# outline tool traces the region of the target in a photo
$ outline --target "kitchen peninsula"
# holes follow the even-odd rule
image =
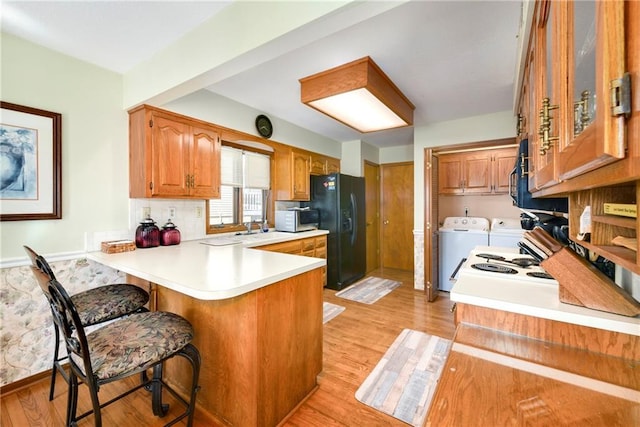
[[[274,234],[257,235],[248,243],[228,244],[218,241],[188,241],[176,246],[159,247],[114,254],[98,252],[88,253],[88,258],[140,279],[150,286],[152,294],[151,309],[178,313],[188,319],[195,328],[194,344],[200,349],[202,357],[198,411],[225,425],[273,426],[280,422],[317,387],[317,376],[322,369],[322,299],[324,259],[279,253],[247,247],[267,244],[284,239]],[[188,389],[188,365],[172,360],[165,368],[167,381],[184,391]],[[305,237],[322,236],[326,231],[304,232]],[[291,235],[290,239],[300,239],[301,235]]]

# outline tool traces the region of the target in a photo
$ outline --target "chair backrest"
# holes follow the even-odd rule
[[[24,245],[23,247],[27,253],[31,260],[32,266],[37,268],[50,277],[50,279],[54,279],[55,277],[52,269],[44,257],[40,255],[28,246]]]
[[[88,343],[85,331],[76,308],[63,286],[54,278],[48,282],[48,292],[50,299],[53,319],[60,331],[62,331],[71,367],[83,381],[87,378],[93,380],[93,373]]]

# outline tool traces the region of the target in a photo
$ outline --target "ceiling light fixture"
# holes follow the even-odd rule
[[[381,130],[409,126],[413,124],[413,111],[415,107],[402,93],[382,70],[368,56],[349,63],[300,79],[301,89],[301,102],[329,116],[362,133],[374,132]]]

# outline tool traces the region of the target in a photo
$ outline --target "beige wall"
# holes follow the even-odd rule
[[[1,34],[1,84],[3,101],[60,113],[62,117],[62,220],[14,221],[0,223],[1,259],[26,256],[21,246],[26,243],[42,253],[83,251],[86,231],[127,228],[128,219],[128,139],[127,114],[122,108],[122,76],[71,58],[6,34]]]
[[[0,266],[8,266],[27,261],[22,245],[27,244],[42,253],[73,257],[95,247],[95,242],[100,236],[108,238],[132,238],[139,216],[140,205],[150,206],[156,220],[161,221],[165,206],[186,206],[180,213],[186,236],[199,236],[204,231],[202,221],[189,214],[198,201],[184,202],[129,200],[128,195],[128,114],[122,106],[123,77],[119,75],[5,34],[0,35],[2,101],[62,113],[62,220],[0,222]],[[160,106],[246,132],[255,134],[254,121],[258,111],[206,91],[200,91]],[[273,117],[274,126],[274,140],[340,158],[342,151],[342,144]]]
[[[469,196],[439,196],[439,225],[443,222],[444,218],[454,216],[465,216],[465,209],[468,208],[468,216],[488,218],[490,220],[494,218],[510,218],[519,219],[520,215],[520,210],[512,205],[511,199],[509,195],[493,195],[479,196],[481,195]]]
[[[459,144],[471,142],[506,138],[515,136],[515,119],[512,111],[502,112],[437,123],[423,127],[419,127],[414,130],[414,226],[415,230],[424,230],[424,148]]]

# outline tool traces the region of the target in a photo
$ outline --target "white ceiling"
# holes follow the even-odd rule
[[[445,1],[415,0],[407,2],[396,1],[396,7],[327,36],[317,37],[304,47],[289,52],[227,78],[206,89],[337,141],[362,140],[378,147],[406,145],[413,143],[413,128],[361,134],[301,104],[299,98],[299,78],[369,55],[415,105],[414,126],[508,110],[512,109],[521,7],[520,1]],[[1,30],[52,49],[123,74],[169,45],[228,5],[229,1],[15,1],[0,0]],[[325,19],[344,19],[336,14]]]

